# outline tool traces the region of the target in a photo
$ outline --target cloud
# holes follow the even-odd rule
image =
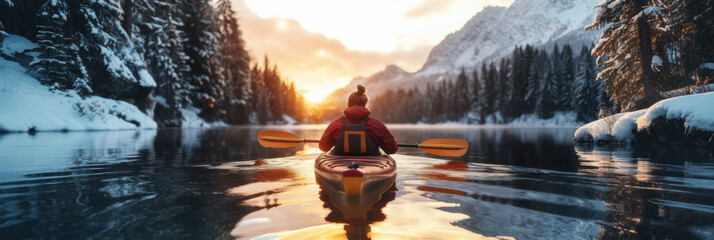
[[[449,10],[454,2],[454,0],[423,0],[421,4],[413,8],[406,12],[405,17],[410,18],[418,18],[441,14],[446,11]]]
[[[282,75],[288,79],[295,81],[298,88],[307,89],[311,91],[319,91],[327,93],[348,83],[351,79],[360,75],[368,75],[381,70],[387,65],[395,64],[410,71],[417,71],[425,61],[433,45],[427,44],[406,50],[386,52],[350,50],[340,41],[322,34],[306,31],[297,20],[276,17],[270,18],[261,18],[250,10],[241,0],[234,1],[234,7],[238,14],[239,21],[243,36],[250,54],[254,61],[262,63],[263,56],[267,54],[271,62],[277,65]]]

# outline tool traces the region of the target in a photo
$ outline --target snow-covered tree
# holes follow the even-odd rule
[[[575,80],[574,103],[574,109],[577,114],[577,120],[583,122],[588,122],[596,119],[598,112],[598,91],[599,87],[595,81],[595,72],[596,70],[594,60],[590,55],[590,50],[586,47],[584,45],[581,51],[578,62],[578,69]]]
[[[2,47],[4,41],[4,37],[5,38],[9,36],[4,30],[5,27],[4,26],[1,20],[0,22],[0,47]],[[0,2],[0,4],[2,4],[6,7],[11,8],[15,5],[14,4],[11,0],[2,0],[2,2]]]
[[[160,15],[163,19],[153,19],[153,23],[157,25],[148,27],[154,31],[149,33],[146,40],[147,52],[147,59],[150,68],[158,84],[155,93],[158,105],[156,109],[156,120],[164,126],[181,126],[182,122],[182,109],[190,106],[192,102],[189,98],[191,91],[196,90],[185,80],[186,68],[186,56],[183,51],[182,33],[177,29],[180,24],[174,14],[177,5],[170,3],[160,2],[153,6],[154,12],[154,18],[159,18]]]
[[[232,113],[226,120],[230,123],[246,123],[245,113],[248,109],[246,98],[248,93],[247,84],[250,79],[250,59],[245,47],[240,28],[229,0],[219,0],[217,6],[220,33],[219,40],[220,46],[219,51],[222,59],[221,61],[224,67],[223,76],[228,86],[231,90],[229,94],[231,99],[229,106]],[[292,98],[297,97],[292,95],[295,91],[292,91],[290,97]],[[292,99],[293,102],[298,99]]]
[[[573,100],[572,91],[572,86],[574,79],[574,71],[575,65],[573,59],[574,54],[572,49],[570,45],[565,44],[560,55],[555,57],[557,60],[555,66],[555,70],[558,87],[557,100],[557,109],[561,111],[567,111],[572,110],[572,104]]]
[[[68,40],[66,27],[69,15],[69,8],[65,1],[61,0],[47,0],[41,7],[36,16],[38,24],[37,27],[36,41],[40,47],[40,54],[30,64],[33,70],[41,75],[39,78],[40,82],[58,89],[67,89],[73,85],[68,74],[68,62],[71,54]]]
[[[201,110],[200,116],[209,121],[215,121],[219,120],[225,116],[224,105],[226,98],[226,93],[224,91],[227,87],[223,78],[223,68],[220,55],[218,50],[219,46],[218,38],[220,34],[214,10],[209,1],[199,0],[184,0],[177,6],[183,9],[182,23],[183,23],[182,29],[185,34],[184,50],[188,58],[189,71],[185,77],[189,79],[189,83],[197,90],[192,91],[192,103]]]
[[[481,96],[480,92],[482,87],[481,86],[480,80],[477,69],[472,70],[472,92],[471,96],[472,102],[471,109],[476,112],[480,112],[481,106]]]
[[[91,86],[95,93],[106,97],[124,99],[132,101],[143,101],[157,84],[145,68],[145,63],[141,55],[137,53],[136,48],[121,24],[123,12],[118,0],[80,0],[77,2],[78,8],[72,18],[76,20],[78,32],[75,41],[79,43],[79,52],[90,78]]]
[[[470,109],[470,95],[469,91],[470,89],[468,85],[468,78],[466,75],[464,68],[462,68],[461,71],[456,80],[456,94],[452,97],[454,97],[456,101],[456,106],[455,104],[456,109],[457,119],[463,117],[466,112]]]
[[[527,81],[529,87],[528,88],[524,97],[526,103],[533,106],[529,111],[535,111],[535,106],[538,98],[540,87],[540,82],[542,78],[543,73],[542,72],[542,67],[538,66],[543,64],[538,64],[538,62],[534,62],[530,64]]]
[[[557,82],[554,70],[552,66],[547,66],[545,70],[542,78],[540,84],[540,90],[538,96],[536,104],[536,112],[540,118],[546,119],[552,117],[555,110],[557,106],[555,101],[557,92]]]
[[[2,47],[4,41],[4,37],[5,38],[9,36],[4,30],[5,28],[1,20],[0,23],[0,47]],[[12,1],[8,0],[2,0],[2,1],[0,4],[4,4],[6,7],[10,8],[14,6],[14,4]]]
[[[613,95],[615,100],[627,109],[648,105],[660,98],[656,88],[654,73],[651,66],[654,55],[652,43],[652,35],[649,22],[650,16],[644,12],[648,6],[648,0],[633,0],[629,1],[615,0],[605,0],[596,6],[598,10],[594,22],[585,30],[604,29],[600,40],[591,53],[598,57],[598,65],[604,65],[604,69],[598,74],[598,79],[604,82],[607,91]]]
[[[496,86],[498,93],[497,98],[495,103],[497,111],[503,112],[506,106],[508,99],[508,84],[510,81],[509,79],[510,75],[510,71],[508,71],[510,64],[510,59],[505,59],[505,58],[501,60],[499,68],[499,75]]]

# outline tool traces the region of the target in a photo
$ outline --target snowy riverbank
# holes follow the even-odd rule
[[[613,115],[587,124],[579,128],[574,135],[574,141],[578,143],[594,142],[599,143],[608,143],[614,141],[622,143],[627,143],[631,142],[673,145],[692,145],[702,147],[714,147],[714,92],[710,92],[666,99],[656,103],[647,109]]]
[[[37,79],[27,74],[25,69],[17,63],[0,58],[0,71],[3,75],[0,79],[0,126],[0,132],[43,131],[86,130],[109,130],[157,128],[156,122],[149,116],[140,111],[137,107],[126,102],[91,96],[83,99],[74,92],[51,92],[48,87],[40,84]]]
[[[94,96],[90,96],[83,98],[71,91],[50,91],[49,87],[43,85],[22,66],[17,62],[0,57],[0,120],[0,132],[49,131],[98,130],[112,130],[157,128],[157,124],[151,117],[142,112],[135,106],[126,102]],[[5,40],[0,55],[5,57],[32,56],[32,50],[38,46],[24,38],[13,35]]]

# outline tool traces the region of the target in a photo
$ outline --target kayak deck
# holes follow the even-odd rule
[[[371,184],[389,179],[396,175],[396,164],[393,158],[386,154],[378,156],[342,156],[332,155],[328,152],[321,155],[316,159],[315,166],[315,171],[317,175],[337,186],[342,186],[343,190],[346,195],[362,195],[365,189],[369,188]]]

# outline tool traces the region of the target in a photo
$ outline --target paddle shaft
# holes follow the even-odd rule
[[[418,148],[419,146],[419,144],[398,144],[399,147],[411,147]]]
[[[463,156],[468,151],[468,142],[462,139],[432,139],[416,144],[398,144],[398,146],[403,147],[419,148],[424,151],[435,155],[457,157]],[[270,130],[263,130],[258,133],[258,140],[260,144],[265,147],[276,148],[281,148],[292,147],[301,143],[315,143],[319,142],[318,140],[304,139],[290,132]]]
[[[426,144],[398,144],[399,147],[405,147],[424,148],[444,149],[461,149],[465,148],[463,146],[453,145],[446,145],[440,144],[442,145]]]
[[[300,139],[288,138],[270,137],[262,137],[262,139],[270,141],[285,142],[306,142],[306,143],[310,142],[315,143],[319,143],[319,140],[307,139]]]

